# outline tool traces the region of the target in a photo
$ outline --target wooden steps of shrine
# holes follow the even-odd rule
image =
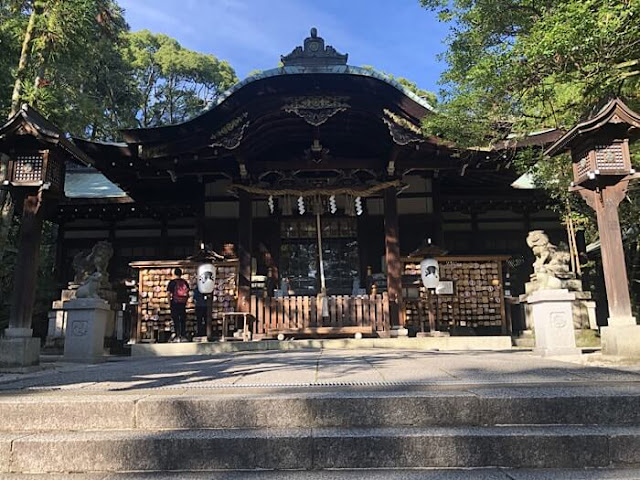
[[[36,392],[26,395],[5,395],[0,400],[0,479],[3,473],[66,474],[71,471],[92,474],[147,472],[259,471],[264,470],[326,473],[333,469],[358,469],[370,479],[366,469],[497,469],[597,469],[608,472],[612,469],[640,467],[640,386],[575,387],[566,384],[553,386],[420,388],[391,391],[382,390],[351,392],[340,389],[316,392],[307,390],[258,393],[247,390],[236,393],[218,390],[156,391],[128,393]]]

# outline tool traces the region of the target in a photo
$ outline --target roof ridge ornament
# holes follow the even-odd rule
[[[284,66],[316,66],[347,65],[348,54],[341,54],[337,52],[335,48],[329,45],[325,46],[325,42],[323,38],[318,36],[317,28],[311,28],[310,37],[305,38],[303,47],[299,46],[294,49],[290,54],[281,56],[281,60]]]

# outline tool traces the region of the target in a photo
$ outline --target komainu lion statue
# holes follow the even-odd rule
[[[572,286],[576,277],[571,271],[570,266],[571,257],[566,245],[561,243],[557,247],[550,242],[548,237],[544,231],[540,230],[529,231],[526,241],[528,246],[531,248],[535,258],[533,265],[534,272],[531,276],[531,280],[535,285],[537,289],[551,289],[568,288],[572,291]]]
[[[95,244],[91,251],[86,250],[82,251],[75,255],[73,260],[74,276],[74,283],[81,285],[85,284],[89,277],[96,273],[100,274],[99,280],[100,282],[99,288],[106,289],[110,288],[107,269],[114,252],[110,243],[106,241],[102,241]]]
[[[100,287],[102,278],[102,273],[96,272],[91,275],[87,277],[83,284],[79,287],[76,293],[76,298],[81,299],[87,298],[92,299],[97,299],[101,298],[99,292]]]

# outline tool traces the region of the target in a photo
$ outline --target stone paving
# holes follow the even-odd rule
[[[0,374],[0,393],[19,390],[25,391],[116,392],[143,392],[182,389],[218,389],[257,388],[372,387],[395,386],[399,388],[415,386],[444,387],[483,385],[572,385],[597,386],[601,388],[624,385],[640,388],[640,365],[605,365],[601,362],[590,361],[599,365],[586,365],[538,357],[527,351],[493,352],[435,352],[373,349],[369,350],[325,350],[254,352],[200,356],[143,358],[111,357],[107,363],[96,365],[80,365],[58,362],[43,362],[43,369],[29,374]]]
[[[165,473],[160,472],[142,473],[80,474],[44,474],[40,475],[16,474],[0,475],[0,480],[143,480],[306,480],[358,480],[362,479],[373,480],[551,480],[640,480],[640,473],[636,470],[613,469],[609,470],[596,469],[590,470],[518,470],[487,468],[489,469],[467,470],[462,469],[440,470],[421,469],[411,470],[329,470],[317,472],[267,471],[256,472],[244,471],[235,472]]]

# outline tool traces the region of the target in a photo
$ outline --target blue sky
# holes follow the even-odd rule
[[[349,54],[349,64],[358,66],[370,65],[394,75],[409,78],[426,90],[438,91],[437,81],[445,65],[437,60],[437,54],[446,50],[443,41],[447,34],[447,27],[437,21],[435,14],[420,7],[419,0],[144,0],[119,0],[119,4],[125,9],[125,16],[133,30],[147,29],[174,37],[185,47],[202,52],[211,53],[230,62],[241,79],[254,69],[263,70],[276,67],[281,54],[289,53],[295,46],[300,45],[312,26],[318,27],[319,35],[340,52]]]

